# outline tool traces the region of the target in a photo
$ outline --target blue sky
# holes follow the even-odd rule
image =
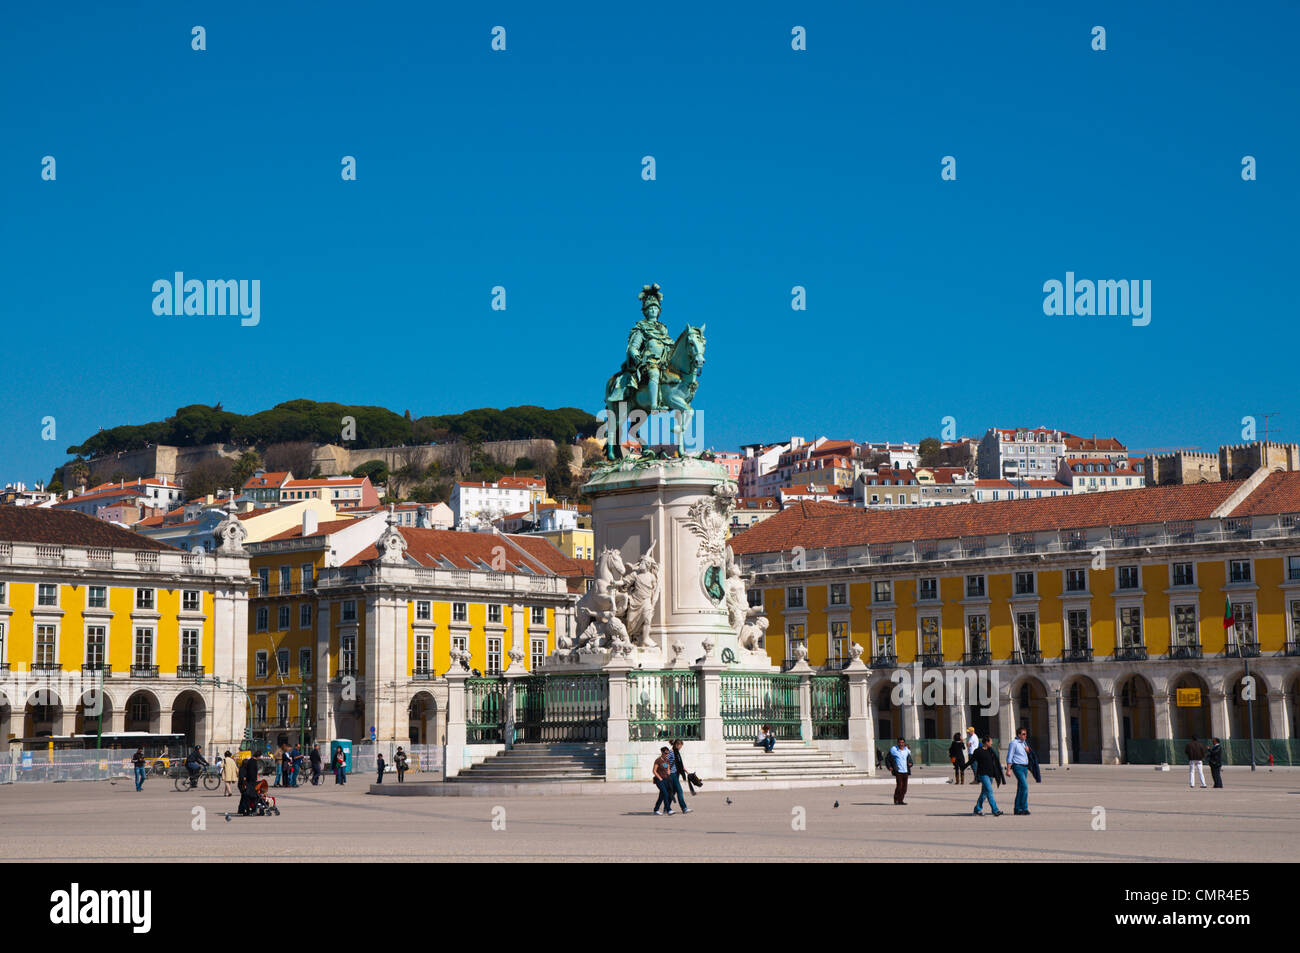
[[[418,415],[524,403],[599,409],[604,381],[618,366],[643,282],[661,283],[669,329],[707,322],[709,353],[698,397],[707,443],[719,448],[791,435],[919,440],[952,415],[960,433],[1036,424],[1119,437],[1133,449],[1240,442],[1242,416],[1276,411],[1284,439],[1300,439],[1294,384],[1300,81],[1291,47],[1300,18],[1293,4],[866,4],[582,5],[491,4],[465,13],[430,4],[87,3],[7,6],[0,41],[0,271],[6,360],[0,398],[0,480],[41,480],[96,428],[163,418],[186,403],[217,403],[246,414],[295,397],[381,405]],[[152,282],[179,270],[189,277],[261,279],[261,324],[245,328],[232,317],[154,316]],[[1152,324],[1138,329],[1121,317],[1045,317],[1042,283],[1066,275],[1152,281]],[[357,182],[340,180],[341,156],[357,157]],[[1257,157],[1259,180],[1242,182],[1241,156]],[[493,285],[507,288],[507,311],[489,310]],[[507,52],[489,49],[494,25],[507,27]],[[807,312],[790,310],[792,286],[807,288]],[[942,156],[957,158],[957,181],[940,181]],[[807,28],[807,51],[790,50],[792,26]],[[193,25],[207,28],[207,51],[190,50]],[[1107,28],[1107,51],[1090,49],[1092,26]],[[642,181],[640,158],[655,156],[658,180]],[[40,178],[44,155],[56,157],[57,181]],[[56,418],[57,440],[41,440],[42,417]]]

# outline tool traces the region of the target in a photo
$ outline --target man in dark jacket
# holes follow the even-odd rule
[[[1189,766],[1189,787],[1195,789],[1195,777],[1199,772],[1201,785],[1203,789],[1207,787],[1204,776],[1203,763],[1206,753],[1204,745],[1196,738],[1192,738],[1185,748],[1185,752]]]
[[[254,796],[258,778],[260,751],[258,751],[244,761],[240,767],[238,784],[241,796],[238,812],[246,815],[251,809],[254,802]]]
[[[202,753],[201,745],[196,744],[192,750],[187,760],[186,765],[189,774],[190,788],[197,788],[200,768],[209,765]]]
[[[1211,746],[1206,756],[1206,760],[1211,770],[1214,788],[1223,788],[1221,773],[1223,752],[1219,738],[1213,738]]]
[[[999,810],[993,792],[995,783],[1000,786],[1002,782],[1003,769],[996,751],[992,747],[992,737],[986,737],[971,757],[971,762],[974,767],[977,782],[981,785],[981,792],[973,811],[974,815],[983,815],[983,803],[987,799],[994,816],[1001,816],[1003,812]]]
[[[309,756],[312,774],[312,778],[311,782],[313,786],[318,785],[322,774],[322,758],[318,744],[314,744]]]

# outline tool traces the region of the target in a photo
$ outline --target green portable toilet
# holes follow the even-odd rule
[[[353,768],[352,757],[352,741],[349,739],[335,739],[330,742],[329,759],[327,770],[332,771],[338,751],[341,749],[344,754],[344,767],[346,773],[352,773]]]

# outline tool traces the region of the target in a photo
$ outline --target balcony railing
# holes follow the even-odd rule
[[[62,664],[56,662],[41,660],[36,660],[31,665],[32,671],[57,671],[62,669]]]
[[[412,671],[411,676],[412,680],[421,681],[428,681],[432,680],[436,677],[436,673],[431,668],[417,668]]]
[[[0,564],[16,566],[46,566],[67,569],[88,568],[86,569],[141,571],[171,574],[216,573],[220,557],[196,552],[139,550],[5,542],[0,544]],[[230,566],[223,566],[222,573],[230,572]]]
[[[1033,665],[1042,664],[1042,652],[1038,649],[1031,649],[1029,650],[1013,650],[1012,655],[1012,664]]]
[[[82,673],[102,672],[105,676],[111,675],[111,665],[101,662],[87,662],[81,666]]]
[[[1260,656],[1260,648],[1257,641],[1241,642],[1229,644],[1225,647],[1225,657],[1232,658],[1254,658]]]
[[[873,654],[871,658],[871,667],[876,668],[893,668],[897,667],[897,658],[896,654],[890,653],[884,653],[880,654]]]
[[[966,665],[992,665],[992,657],[991,652],[987,649],[978,649],[964,653],[962,662]]]
[[[1285,644],[1284,651],[1285,656],[1300,656],[1300,641],[1289,641]]]
[[[1094,656],[1091,647],[1067,647],[1063,650],[1062,657],[1062,662],[1090,662]]]
[[[1286,514],[1245,519],[1216,519],[1044,531],[1032,534],[1020,533],[890,543],[805,551],[797,568],[792,553],[757,554],[741,557],[742,569],[760,573],[782,573],[948,560],[1008,557],[1030,554],[1068,553],[1095,549],[1120,550],[1246,540],[1293,539],[1300,536],[1300,514]]]
[[[177,669],[177,673],[178,677],[202,677],[206,671],[204,665],[180,665]]]
[[[355,664],[352,665],[341,665],[336,671],[335,678],[350,677],[355,677],[359,674],[357,668]]]
[[[157,665],[141,665],[133,664],[130,669],[130,673],[132,677],[147,678],[154,678],[158,677],[159,669]]]
[[[1116,646],[1113,657],[1117,661],[1144,661],[1148,659],[1148,653],[1145,646],[1134,646]]]
[[[944,657],[941,652],[921,652],[917,658],[923,667],[942,667],[945,663]]]
[[[1202,645],[1196,644],[1185,644],[1183,645],[1171,645],[1168,655],[1168,659],[1175,660],[1200,659],[1203,655]]]

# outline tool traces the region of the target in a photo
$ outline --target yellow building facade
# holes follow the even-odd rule
[[[836,670],[859,648],[870,669],[875,736],[944,739],[973,725],[981,732],[1008,741],[1015,727],[1027,727],[1043,752],[1069,760],[1110,761],[1124,759],[1130,740],[1202,738],[1281,740],[1295,738],[1300,715],[1300,518],[1296,474],[1273,474],[1273,486],[1225,486],[1212,494],[1188,486],[1105,494],[1157,493],[1116,502],[1116,511],[1143,514],[1131,523],[1098,522],[1088,498],[965,505],[942,514],[838,514],[826,508],[779,516],[732,542],[755,575],[750,597],[770,618],[765,645],[774,664],[790,665],[806,648],[808,663]],[[1150,514],[1187,512],[1187,491],[1196,491],[1206,504],[1194,519],[1154,521],[1134,502],[1151,503]],[[915,685],[944,678],[949,691],[908,699],[899,684]],[[996,691],[996,701],[976,707],[974,690]],[[1011,531],[947,535],[955,527]],[[830,532],[842,546],[816,546]],[[1226,604],[1233,624],[1224,626]]]
[[[242,672],[243,621],[246,614],[247,558],[233,554],[184,553],[82,514],[9,508],[0,513],[0,732],[10,739],[124,732],[179,733],[190,743],[225,743],[243,736],[247,700],[233,682]]]

